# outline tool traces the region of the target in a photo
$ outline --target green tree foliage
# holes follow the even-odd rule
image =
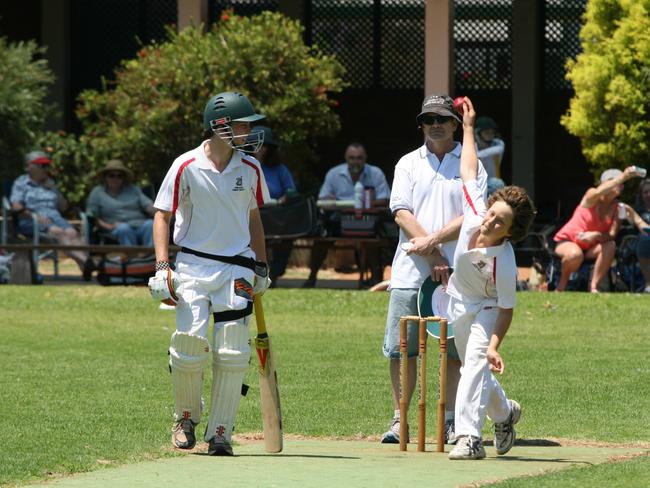
[[[0,162],[0,177],[15,177],[23,171],[23,154],[34,148],[38,136],[48,115],[52,113],[52,106],[44,102],[48,89],[54,78],[45,60],[41,58],[44,52],[44,48],[39,48],[34,41],[14,43],[8,42],[6,38],[0,36]]]
[[[202,116],[205,104],[212,95],[224,91],[239,91],[249,96],[256,110],[264,114],[286,148],[304,154],[308,143],[315,138],[333,134],[339,127],[339,119],[332,109],[336,102],[328,97],[328,93],[338,92],[343,88],[341,63],[332,58],[304,45],[300,23],[277,13],[266,12],[254,17],[241,17],[226,13],[207,33],[193,26],[177,34],[173,28],[168,28],[168,41],[143,47],[134,59],[124,61],[116,71],[116,78],[100,91],[88,90],[80,95],[77,115],[82,124],[83,133],[77,141],[65,135],[49,134],[47,144],[64,152],[64,156],[58,158],[56,149],[53,154],[60,174],[73,174],[69,181],[63,182],[65,190],[79,192],[80,185],[73,182],[102,166],[107,158],[121,157],[142,181],[160,182],[175,157],[199,144],[203,133]],[[86,171],[80,171],[77,150],[87,159]],[[69,144],[77,145],[71,150],[62,149]],[[95,182],[90,180],[86,185],[88,190]]]
[[[580,34],[583,51],[576,59],[568,62],[567,79],[571,81],[575,90],[568,112],[560,120],[570,133],[580,138],[583,152],[596,173],[608,167],[623,167],[633,164],[650,167],[650,155],[648,148],[650,137],[650,0],[589,0],[584,17],[585,23]]]

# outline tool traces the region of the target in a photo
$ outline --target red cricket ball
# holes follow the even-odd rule
[[[459,114],[462,115],[464,111],[463,106],[464,98],[466,97],[460,96],[454,99],[453,103],[454,107]]]

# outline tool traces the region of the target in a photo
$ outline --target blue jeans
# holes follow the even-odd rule
[[[126,223],[120,223],[111,231],[110,235],[119,242],[120,245],[129,246],[141,245],[150,247],[153,246],[153,219],[148,219],[139,226],[133,227]]]
[[[70,223],[62,217],[54,216],[47,216],[51,219],[51,223],[46,225],[39,224],[39,232],[44,233],[49,231],[51,227],[59,227],[65,229],[72,227]],[[34,225],[33,221],[30,217],[29,219],[19,219],[18,224],[18,231],[25,236],[32,237],[34,233]]]

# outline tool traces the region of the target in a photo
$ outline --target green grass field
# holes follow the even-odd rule
[[[0,445],[0,484],[9,485],[145,459],[177,455],[168,448],[172,404],[166,349],[175,323],[174,312],[159,311],[144,288],[113,288],[62,286],[20,287],[0,286],[0,342],[1,390],[0,415],[5,421],[5,439]],[[647,296],[616,294],[611,295],[523,293],[518,295],[519,303],[511,330],[501,350],[507,365],[501,382],[510,396],[519,400],[525,412],[517,433],[524,439],[554,438],[621,443],[645,443],[650,441],[650,364],[648,360],[650,301]],[[387,363],[381,352],[388,294],[351,291],[276,289],[264,296],[267,323],[274,343],[282,396],[285,433],[313,436],[374,437],[384,431],[392,414]],[[632,480],[650,479],[650,460],[646,457],[624,462],[505,482],[501,486],[636,486]],[[256,371],[252,366],[247,381],[252,387],[241,403],[236,432],[261,431]],[[431,437],[435,428],[436,354],[430,351],[428,424]],[[207,371],[205,397],[209,399]],[[488,421],[485,435],[491,439]]]

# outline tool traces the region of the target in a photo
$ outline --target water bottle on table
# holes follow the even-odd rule
[[[364,188],[363,184],[359,181],[357,181],[354,187],[354,202],[355,216],[360,217],[362,212],[361,211],[364,206]]]

